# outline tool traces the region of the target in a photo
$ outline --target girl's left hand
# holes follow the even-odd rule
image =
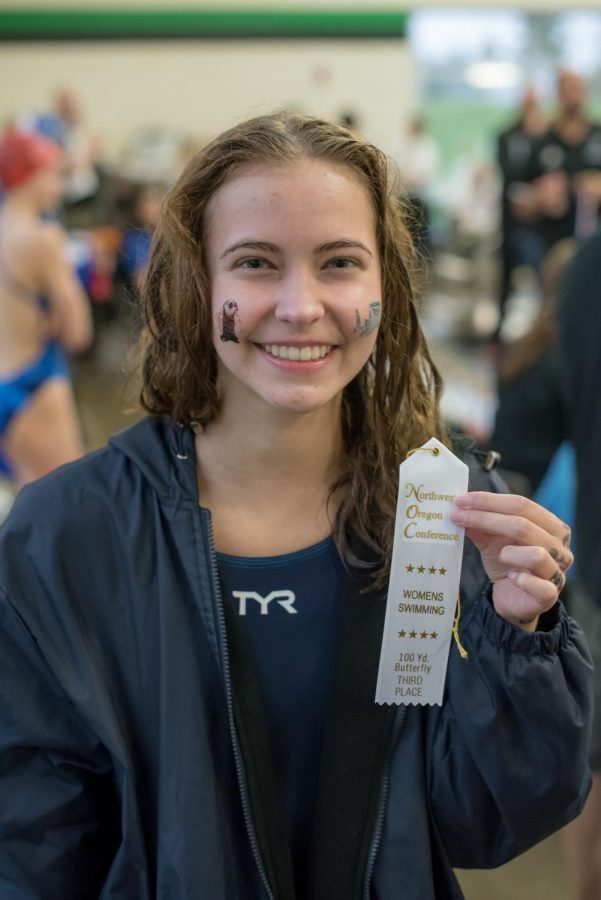
[[[570,528],[554,515],[539,505],[523,496],[476,491],[457,497],[451,519],[456,525],[465,526],[466,534],[480,551],[484,567],[493,584],[493,601],[497,614],[526,630],[536,630],[539,616],[554,606],[565,583],[565,574],[572,565],[574,558],[570,550]]]

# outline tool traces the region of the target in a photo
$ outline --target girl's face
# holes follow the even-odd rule
[[[256,403],[301,414],[338,402],[343,389],[364,366],[374,348],[381,311],[381,284],[374,209],[368,192],[349,167],[313,159],[303,159],[292,163],[247,165],[212,197],[207,212],[207,254],[212,292],[213,333],[218,362],[218,388],[225,408],[256,409]]]

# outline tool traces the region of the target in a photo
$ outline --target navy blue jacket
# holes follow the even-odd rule
[[[112,439],[109,446],[24,489],[0,534],[0,895],[3,900],[288,900],[294,896],[288,852],[281,831],[261,705],[242,641],[219,599],[209,512],[199,507],[192,431],[149,418]],[[450,900],[461,896],[451,868],[501,865],[577,815],[589,790],[587,756],[591,710],[591,666],[580,630],[559,605],[546,618],[544,631],[529,635],[497,617],[487,597],[488,585],[476,549],[467,540],[462,576],[462,641],[470,656],[464,662],[452,645],[443,707],[380,707],[373,703],[386,598],[363,593],[361,577],[349,573],[346,619],[339,648],[338,677],[324,743],[311,875],[315,900]],[[499,490],[499,484],[470,457],[472,488]]]

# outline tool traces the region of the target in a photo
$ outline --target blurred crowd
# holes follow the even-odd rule
[[[443,156],[422,115],[413,115],[384,148],[398,169],[398,184],[422,263],[423,308],[437,292],[450,306],[449,278],[474,307],[471,333],[454,336],[477,338],[490,349],[501,405],[491,442],[498,444],[510,469],[517,471],[516,484],[529,493],[536,490],[556,446],[554,429],[533,429],[532,447],[523,451],[534,460],[532,468],[517,452],[517,445],[525,447],[529,442],[511,440],[513,426],[506,423],[506,408],[517,405],[509,397],[523,397],[522,383],[546,360],[556,339],[555,324],[559,280],[564,265],[579,243],[596,230],[601,199],[601,126],[588,117],[586,81],[574,72],[559,71],[554,106],[543,106],[534,87],[526,84],[514,121],[491,141],[495,157],[485,164],[464,165],[460,177],[442,178]],[[136,328],[136,296],[141,284],[163,195],[201,143],[189,137],[178,138],[154,128],[130,136],[118,162],[103,159],[103,139],[89,126],[74,90],[66,89],[57,93],[51,109],[21,111],[5,124],[5,135],[26,134],[60,148],[60,157],[53,161],[58,181],[48,196],[33,197],[30,182],[46,164],[38,164],[18,177],[0,172],[2,232],[18,230],[20,212],[61,233],[59,256],[63,255],[75,275],[90,317],[88,339],[74,348],[56,323],[44,322],[45,336],[52,333],[69,353],[104,354],[116,334]],[[14,237],[0,239],[0,296],[17,283],[33,296],[44,292],[40,274],[26,259],[39,255],[39,249],[12,248],[13,259],[24,258],[22,267],[7,258],[7,249]],[[519,296],[526,275],[530,291],[527,324],[533,325],[527,336],[507,328],[507,310]],[[27,340],[21,354],[0,354],[0,380],[7,379],[32,352]],[[494,430],[491,416],[485,421],[452,421],[485,444]],[[340,112],[339,121],[361,137],[361,122],[353,111]],[[476,327],[478,301],[485,295],[490,314],[483,327]],[[11,314],[23,316],[26,304],[17,302]],[[448,226],[439,227],[443,206]],[[548,368],[540,378],[549,387]],[[0,165],[14,165],[8,157]],[[0,445],[6,444],[5,426]],[[11,470],[5,459],[4,473]]]
[[[502,179],[502,259],[499,299],[501,319],[511,287],[512,275],[519,266],[527,265],[539,274],[544,256],[559,242],[566,239],[582,240],[595,232],[598,222],[601,197],[601,125],[590,120],[585,109],[586,85],[584,79],[575,73],[563,70],[557,78],[557,108],[552,119],[547,119],[541,111],[535,91],[530,87],[524,94],[517,120],[498,138],[497,157]]]
[[[51,111],[24,111],[5,124],[5,130],[39,135],[57,144],[62,150],[61,170],[62,188],[60,199],[53,210],[45,210],[44,215],[55,219],[66,230],[68,256],[90,301],[95,315],[106,318],[110,311],[117,313],[123,287],[136,288],[142,275],[150,244],[150,234],[157,219],[162,197],[187,160],[197,150],[197,143],[189,137],[178,138],[152,127],[129,136],[118,161],[109,163],[103,156],[103,138],[88,127],[78,97],[72,89],[59,91]]]
[[[524,452],[536,459],[533,471],[515,452],[505,418],[510,396],[522,396],[522,380],[547,357],[553,342],[559,280],[563,265],[579,244],[597,229],[601,196],[601,126],[588,117],[586,81],[573,71],[558,72],[555,105],[543,107],[534,87],[527,84],[513,122],[491,140],[496,158],[465,169],[459,178],[442,180],[443,156],[422,115],[414,115],[384,148],[398,169],[398,186],[422,261],[424,309],[437,291],[446,303],[447,274],[476,305],[484,292],[493,310],[485,324],[471,334],[488,346],[499,383],[500,416],[492,440],[500,445],[509,467],[521,473],[523,490],[535,491],[549,460],[538,445]],[[4,174],[0,171],[4,239],[1,243],[0,296],[20,282],[21,293],[43,294],[43,279],[26,258],[39,256],[39,248],[12,248],[11,255],[23,265],[8,259],[7,249],[23,219],[23,211],[60,235],[58,255],[63,255],[74,273],[91,317],[87,346],[71,346],[57,324],[45,319],[45,335],[53,333],[69,352],[102,353],[117,330],[136,328],[135,298],[141,284],[163,195],[200,144],[191,138],[177,138],[153,128],[130,137],[118,162],[103,159],[103,140],[88,124],[73,89],[59,91],[50,109],[19,111],[5,126],[5,134],[29,135],[61,149],[53,163],[58,181],[47,196],[34,197],[30,184],[47,163],[32,164],[29,172],[11,176],[10,147],[4,147]],[[515,334],[507,327],[507,309],[519,296],[525,275],[530,288],[529,335]],[[6,379],[31,352],[27,340],[21,354],[0,355],[0,379]],[[485,444],[493,428],[491,416],[487,422],[454,421]],[[340,122],[361,137],[361,123],[353,111],[340,112]],[[539,442],[554,447],[553,429],[538,429]],[[15,303],[12,316],[23,315],[27,304]],[[443,206],[449,224],[440,229],[440,213]],[[540,380],[549,384],[548,370]]]

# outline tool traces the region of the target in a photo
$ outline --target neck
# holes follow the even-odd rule
[[[271,408],[268,413],[254,416],[251,409],[243,416],[237,415],[234,422],[225,410],[196,439],[201,504],[212,511],[215,545],[219,551],[244,556],[271,556],[294,551],[314,544],[331,534],[336,512],[336,498],[330,495],[331,486],[338,473],[341,455],[340,403],[338,399],[322,409],[301,415]]]
[[[556,122],[555,127],[557,131],[569,140],[571,138],[579,139],[582,135],[587,133],[589,129],[589,123],[582,109],[580,108],[563,110]]]
[[[219,489],[235,484],[237,491],[252,492],[265,489],[290,491],[329,487],[338,472],[341,450],[340,404],[337,399],[334,409],[331,404],[310,413],[300,415],[284,410],[271,409],[268,416],[255,417],[250,409],[244,419],[236,415],[235,420],[224,410],[195,440],[202,484]],[[245,476],[241,484],[241,472]]]
[[[544,133],[547,128],[547,123],[537,110],[531,110],[525,112],[522,118],[522,127],[527,133],[536,136]]]

